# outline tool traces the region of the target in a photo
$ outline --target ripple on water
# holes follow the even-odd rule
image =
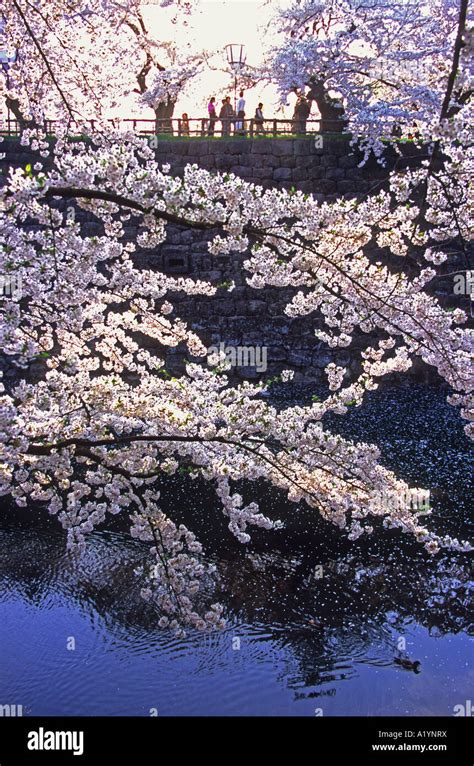
[[[468,699],[472,687],[471,652],[466,635],[469,628],[469,565],[464,559],[443,555],[429,562],[420,551],[392,534],[374,535],[369,543],[348,545],[311,515],[268,494],[262,496],[262,511],[276,517],[286,512],[286,528],[265,546],[257,542],[243,553],[227,552],[225,560],[218,560],[222,591],[215,597],[225,604],[228,628],[212,635],[189,631],[184,640],[157,628],[156,612],[139,597],[140,583],[132,574],[148,554],[148,547],[119,532],[97,532],[89,535],[87,548],[78,555],[66,554],[64,534],[51,529],[10,527],[0,530],[0,639],[1,649],[0,700],[18,700],[29,714],[112,714],[148,715],[153,707],[161,714],[314,714],[315,706],[323,707],[325,715],[451,714],[453,705]],[[446,445],[443,433],[436,434],[434,418],[419,415],[433,404],[423,395],[420,407],[407,407],[417,425],[410,432],[408,416],[389,423],[391,432],[379,438],[386,458],[418,487],[435,477],[439,513],[436,523],[447,517],[456,528],[465,519],[470,477],[464,444],[452,428]],[[352,412],[347,426],[375,441],[387,411],[381,400],[369,413]],[[415,676],[392,663],[401,637],[406,643],[406,653],[422,662],[421,673]],[[314,566],[323,565],[324,577],[314,581]],[[75,638],[76,651],[67,651],[67,638]],[[210,518],[206,501],[200,517]],[[213,542],[208,521],[206,544]],[[185,503],[187,493],[181,492],[180,505]]]

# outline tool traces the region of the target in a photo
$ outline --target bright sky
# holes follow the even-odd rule
[[[175,108],[175,118],[186,112],[191,117],[207,116],[207,104],[210,96],[215,94],[219,108],[221,98],[229,94],[233,103],[233,76],[228,69],[225,46],[230,43],[245,44],[248,65],[256,67],[263,62],[264,48],[271,45],[274,32],[268,22],[278,7],[287,6],[291,0],[201,0],[197,5],[198,10],[193,12],[185,28],[182,23],[172,24],[171,19],[176,11],[160,7],[156,0],[144,0],[142,10],[145,21],[152,37],[158,41],[171,41],[181,49],[188,47],[190,54],[205,50],[213,54],[201,74],[194,78],[181,95]],[[269,85],[258,84],[253,88],[246,89],[246,117],[252,117],[259,102],[263,101],[265,117],[291,118],[296,96],[289,95],[287,108],[283,110],[276,87]],[[153,118],[152,110],[138,104],[135,96],[124,100],[119,108],[112,111],[108,116]]]
[[[143,8],[149,29],[152,33],[156,30],[156,39],[172,39],[178,43],[183,40],[192,38],[192,49],[197,51],[204,49],[217,52],[209,62],[214,69],[205,68],[202,74],[195,78],[179,99],[175,111],[175,116],[180,116],[184,111],[190,116],[205,116],[207,112],[206,106],[210,96],[215,95],[218,101],[228,93],[233,101],[233,80],[229,72],[224,71],[227,65],[225,47],[229,43],[244,44],[247,56],[247,65],[256,66],[262,63],[264,52],[264,42],[267,46],[271,32],[267,26],[270,18],[278,6],[288,5],[288,0],[201,0],[199,12],[192,15],[192,30],[182,30],[180,25],[163,24],[163,9],[149,5]],[[264,113],[268,116],[274,116],[281,107],[276,87],[259,85],[246,91],[246,116],[252,116],[260,100],[264,103]],[[290,96],[291,107],[279,113],[280,117],[291,117],[294,98]],[[140,111],[136,116],[151,116],[150,110]]]

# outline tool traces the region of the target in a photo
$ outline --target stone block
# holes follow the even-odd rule
[[[288,355],[286,350],[282,344],[277,346],[268,346],[267,357],[269,362],[273,362],[284,361],[286,360]]]
[[[291,157],[287,157],[283,158],[282,162],[282,166],[290,168],[295,168],[302,165],[301,164],[298,160],[299,159],[292,156]]]
[[[323,154],[321,157],[321,161],[320,163],[322,167],[329,168],[333,168],[337,167],[338,163],[338,159],[336,155],[332,154]]]
[[[345,175],[344,169],[337,167],[335,168],[327,168],[323,177],[327,180],[333,180],[338,181],[344,179]]]
[[[214,313],[219,316],[229,316],[234,315],[235,311],[235,304],[234,300],[230,296],[225,298],[219,299],[213,301]],[[228,294],[229,296],[232,294]]]
[[[230,171],[234,174],[246,179],[250,179],[253,174],[253,169],[251,166],[235,165],[236,166],[231,166]]]
[[[272,147],[272,154],[276,157],[288,157],[293,155],[293,141],[290,139],[279,139],[274,140]]]
[[[315,151],[315,144],[313,138],[305,138],[303,139],[299,138],[293,140],[293,151],[294,155],[299,157],[304,156],[310,156],[314,155]]]
[[[188,148],[187,156],[192,157],[204,157],[210,153],[209,148],[209,142],[205,141],[190,141],[186,143]]]
[[[215,157],[211,154],[208,155],[203,157],[199,157],[199,165],[205,169],[214,169],[215,167]]]
[[[259,137],[255,137],[252,142],[251,154],[265,154],[272,153],[273,144],[273,140],[269,138]]]
[[[292,175],[292,171],[290,168],[286,168],[276,168],[273,173],[273,179],[276,181],[291,181]]]
[[[248,313],[251,315],[255,315],[264,316],[266,311],[267,303],[263,300],[249,300],[247,306],[248,304]]]
[[[304,181],[309,179],[310,174],[310,170],[304,166],[300,166],[292,170],[292,180],[296,182]]]
[[[345,194],[354,193],[356,184],[349,180],[341,180],[337,182],[337,188],[338,192]]]
[[[295,350],[289,350],[287,358],[289,364],[301,367],[310,365],[312,361],[311,353],[309,353],[305,350],[301,349]]]
[[[271,168],[262,167],[258,168],[253,168],[253,178],[258,181],[263,180],[269,180],[273,178],[273,172]]]
[[[338,163],[340,168],[354,168],[358,165],[358,161],[354,154],[345,155],[340,157]]]
[[[336,190],[336,182],[331,180],[322,179],[314,181],[314,188],[317,193],[328,194],[334,193]]]
[[[320,369],[324,369],[328,364],[334,361],[333,357],[324,350],[318,350],[313,352],[312,359],[312,366]]]
[[[306,180],[304,181],[299,181],[296,185],[297,189],[305,194],[312,194],[313,190],[313,182],[310,180]]]

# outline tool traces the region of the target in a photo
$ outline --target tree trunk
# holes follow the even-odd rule
[[[19,102],[18,100],[7,95],[5,97],[5,101],[7,108],[13,115],[15,119],[18,123],[20,132],[24,129],[28,127],[32,127],[33,123],[32,121],[25,118],[21,111]]]
[[[309,84],[310,89],[307,98],[316,102],[321,115],[321,132],[343,132],[347,125],[347,120],[344,116],[344,108],[341,102],[329,97],[323,82],[321,81],[311,81]]]
[[[172,133],[172,123],[171,119],[173,116],[176,100],[173,100],[168,97],[166,101],[160,102],[154,110],[156,123],[156,134],[165,133]]]

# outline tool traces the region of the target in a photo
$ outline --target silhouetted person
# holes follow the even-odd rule
[[[240,110],[237,116],[237,120],[235,124],[235,132],[241,135],[245,135],[245,125],[244,120],[245,116],[245,112],[244,110]]]
[[[230,97],[226,97],[223,101],[221,111],[220,109],[219,118],[221,119],[222,127],[222,136],[226,136],[230,135],[230,130],[232,118],[234,117],[234,111],[230,103]]]
[[[237,103],[237,114],[241,111],[245,111],[245,107],[246,103],[244,97],[244,91],[240,91],[239,95],[239,99]]]
[[[297,100],[292,118],[293,122],[293,129],[295,133],[300,134],[306,133],[306,122],[309,116],[311,108],[310,104],[304,95],[300,94]]]
[[[263,133],[264,123],[263,107],[263,103],[260,102],[255,112],[254,120],[256,128],[256,133],[259,134]]]
[[[184,135],[189,136],[190,133],[188,113],[184,113],[182,114],[181,123],[181,135]]]
[[[215,105],[215,97],[211,97],[209,101],[207,109],[208,109],[209,122],[208,125],[208,135],[213,137],[214,133],[215,124],[217,120],[217,115]]]

